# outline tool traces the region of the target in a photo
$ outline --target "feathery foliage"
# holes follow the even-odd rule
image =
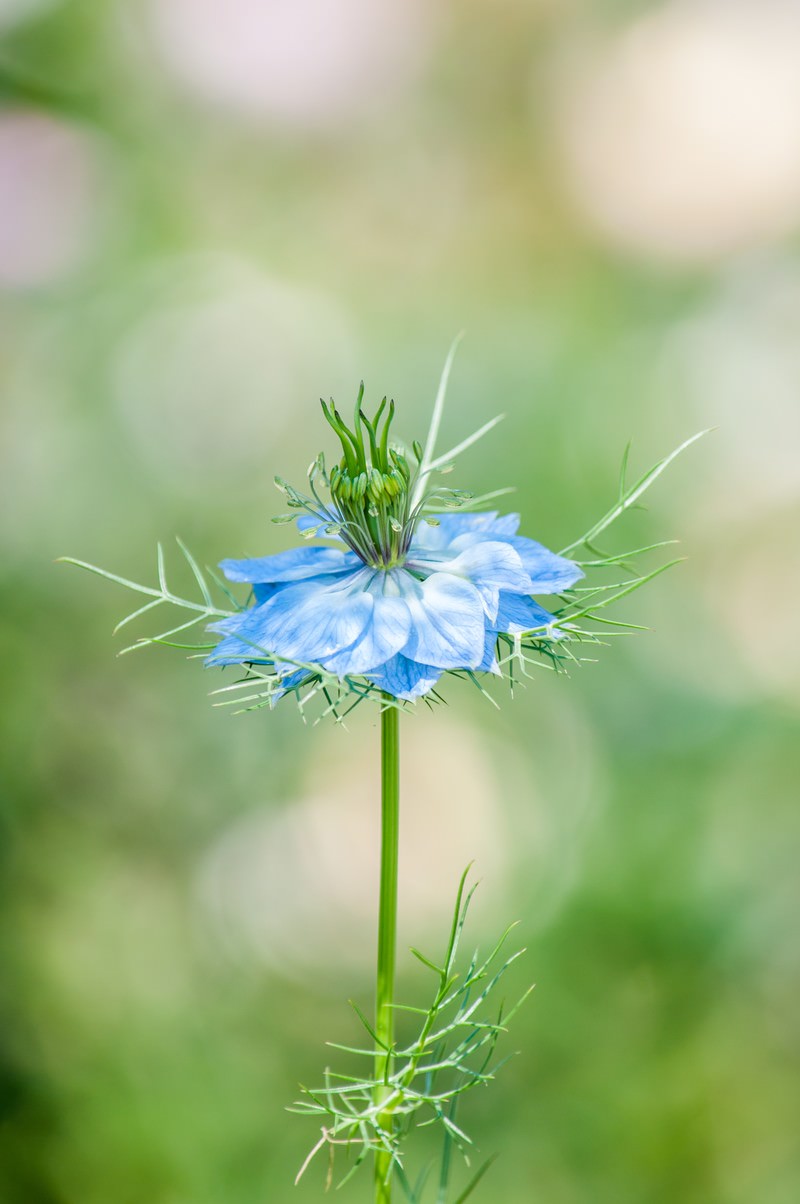
[[[436,977],[432,1001],[426,1008],[394,1004],[394,1009],[419,1018],[419,1031],[409,1043],[390,1049],[381,1043],[372,1025],[354,1004],[354,1009],[375,1048],[356,1048],[329,1042],[330,1047],[360,1059],[363,1072],[353,1075],[326,1070],[321,1087],[303,1088],[303,1098],[289,1110],[320,1119],[322,1134],[298,1172],[298,1181],[318,1153],[327,1149],[329,1156],[328,1182],[333,1182],[335,1152],[339,1149],[351,1163],[336,1185],[347,1182],[371,1154],[383,1150],[388,1156],[388,1174],[394,1174],[410,1202],[422,1204],[425,1174],[412,1186],[407,1174],[405,1153],[408,1136],[415,1127],[438,1125],[443,1139],[437,1204],[444,1204],[449,1183],[452,1149],[459,1151],[468,1162],[473,1142],[455,1118],[462,1095],[491,1081],[506,1058],[494,1062],[496,1042],[533,987],[528,988],[508,1011],[494,1001],[500,981],[524,950],[507,955],[503,952],[513,925],[508,927],[485,958],[475,950],[464,972],[457,971],[459,947],[475,885],[466,890],[469,866],[460,879],[446,950],[440,964],[414,948],[410,952]],[[484,1162],[457,1200],[464,1201],[489,1166]],[[377,1079],[375,1068],[385,1062],[386,1076]]]

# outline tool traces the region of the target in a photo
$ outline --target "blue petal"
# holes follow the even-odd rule
[[[473,514],[448,514],[437,516],[440,526],[432,528],[421,522],[412,541],[410,556],[414,559],[430,559],[430,552],[437,552],[441,555],[464,550],[485,540],[504,542],[518,552],[523,567],[530,577],[532,584],[530,592],[539,594],[558,593],[572,585],[584,575],[581,569],[572,562],[554,553],[535,541],[516,534],[519,523],[519,514],[498,516],[496,512]]]
[[[234,635],[229,635],[218,643],[213,651],[205,658],[204,665],[208,667],[225,666],[247,663],[260,664],[272,664],[272,658],[266,650],[260,650],[253,645],[244,643]]]
[[[514,635],[553,623],[556,618],[531,598],[503,591],[500,595],[497,615],[492,624],[493,630]]]
[[[381,689],[399,699],[414,700],[433,688],[441,676],[442,670],[410,660],[399,653],[383,665],[369,674],[370,679]]]
[[[263,604],[213,625],[211,629],[236,639],[240,646],[239,661],[254,661],[254,653],[292,661],[316,663],[350,646],[361,636],[371,619],[374,599],[363,589],[372,572],[362,568],[343,577],[325,576],[291,585],[274,595]],[[229,645],[224,653],[230,658]]]
[[[309,678],[309,672],[305,669],[301,669],[293,672],[285,674],[282,678],[281,688],[273,693],[270,699],[270,709],[273,709],[277,702],[297,686],[301,684],[305,679]]]
[[[535,541],[524,537],[512,536],[506,541],[518,552],[523,566],[530,576],[532,583],[531,594],[557,594],[568,588],[584,576],[583,571],[573,562],[554,553]]]
[[[439,525],[433,528],[423,521],[417,529],[412,546],[433,549],[445,549],[457,538],[465,534],[480,534],[486,538],[499,539],[515,534],[519,527],[520,517],[517,513],[499,516],[497,512],[451,513],[433,515]]]
[[[484,617],[482,600],[475,587],[463,580],[446,573],[434,573],[421,583],[403,570],[403,595],[410,611],[412,623],[409,640],[402,650],[405,656],[420,663],[444,669],[461,668],[476,668],[482,661],[484,650]]]
[[[352,552],[344,553],[337,549],[319,546],[293,548],[270,556],[252,559],[222,561],[220,566],[230,581],[254,583],[273,583],[302,580],[323,574],[344,573],[359,567],[360,561]]]
[[[501,671],[496,658],[497,631],[493,630],[486,630],[485,637],[484,656],[482,661],[478,668],[479,671],[500,674]]]
[[[381,665],[395,655],[407,643],[411,629],[411,614],[405,600],[402,596],[404,570],[384,571],[374,571],[371,579],[366,585],[366,596],[372,600],[372,612],[370,620],[359,637],[349,646],[331,657],[326,657],[322,662],[325,668],[340,676],[365,673]]]
[[[478,591],[481,596],[487,617],[493,620],[497,612],[499,590],[504,589],[527,594],[532,592],[531,580],[523,567],[518,553],[506,543],[471,535],[465,535],[457,538],[450,547],[451,556],[443,552],[434,552],[428,558],[421,552],[408,561],[408,568],[431,572],[438,571],[468,580]]]
[[[338,510],[334,507],[322,509],[322,518],[309,514],[300,515],[296,521],[297,530],[302,533],[314,529],[318,529],[321,536],[327,539],[340,539],[340,535],[329,535],[325,533],[325,525],[340,524],[343,520]]]
[[[252,588],[256,604],[261,604],[265,602],[277,592],[281,589],[285,587],[286,583],[253,583]]]
[[[255,604],[259,605],[265,602],[279,592],[296,583],[290,581],[285,582],[269,583],[262,583],[258,582],[252,583],[252,592],[255,600]],[[330,576],[334,579],[333,575]]]

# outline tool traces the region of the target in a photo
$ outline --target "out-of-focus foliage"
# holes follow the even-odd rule
[[[318,396],[394,395],[407,431],[423,431],[443,356],[456,330],[468,329],[451,381],[446,441],[503,410],[507,421],[462,461],[452,484],[482,492],[513,482],[527,532],[554,548],[567,545],[613,502],[621,448],[633,437],[632,468],[645,467],[701,426],[719,428],[653,488],[647,514],[631,514],[619,548],[680,535],[687,562],[630,602],[630,617],[656,630],[619,641],[567,680],[544,671],[499,712],[456,683],[448,707],[405,719],[401,944],[435,945],[461,869],[477,855],[476,938],[518,915],[535,993],[514,1022],[515,1058],[491,1093],[472,1092],[463,1115],[484,1156],[502,1150],[482,1188],[485,1199],[556,1204],[791,1204],[797,1193],[797,883],[800,657],[796,618],[800,411],[799,125],[800,28],[791,4],[726,0],[620,3],[264,0],[4,0],[0,5],[0,513],[3,675],[0,858],[0,1197],[11,1204],[243,1204],[319,1199],[324,1171],[291,1185],[313,1134],[284,1108],[318,1072],[325,1039],[355,1043],[347,995],[369,1009],[376,881],[376,716],[356,714],[348,730],[305,729],[292,709],[232,718],[204,696],[225,679],[160,648],[115,661],[109,632],[126,604],[114,588],[51,563],[67,553],[144,580],[156,541],[180,534],[202,562],[281,549],[273,473],[299,480],[319,447]],[[401,962],[402,997],[411,1001],[425,986],[410,957]]]

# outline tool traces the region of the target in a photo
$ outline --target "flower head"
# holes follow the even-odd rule
[[[613,605],[679,562],[673,558],[645,572],[633,568],[640,558],[673,542],[663,541],[621,553],[601,552],[597,541],[633,506],[673,461],[706,432],[688,438],[631,484],[626,481],[627,449],[623,461],[618,494],[610,509],[559,555],[518,533],[519,515],[477,511],[498,492],[481,498],[431,483],[501,419],[492,419],[443,455],[434,451],[458,337],[445,362],[425,443],[406,447],[390,440],[395,404],[383,401],[370,421],[364,412],[362,384],[349,427],[331,400],[322,412],[341,443],[341,458],[328,470],[321,454],[311,463],[307,495],[276,477],[290,512],[272,521],[296,521],[302,539],[327,541],[256,559],[222,561],[227,578],[251,586],[250,599],[241,605],[217,577],[210,583],[181,539],[176,541],[199,590],[199,600],[180,596],[168,585],[164,551],[158,547],[156,584],[141,584],[81,560],[62,559],[122,586],[146,599],[118,623],[116,631],[163,607],[182,616],[153,635],[139,635],[123,652],[164,644],[204,656],[207,666],[243,665],[245,673],[213,693],[226,696],[218,705],[254,711],[292,692],[301,708],[321,695],[327,713],[341,718],[346,697],[413,700],[431,693],[444,673],[463,673],[479,684],[478,673],[504,673],[512,687],[538,665],[559,671],[593,658],[581,654],[585,645],[595,649],[638,627],[608,616]],[[192,633],[210,621],[214,639],[197,643]],[[597,583],[575,587],[585,566]],[[537,598],[557,595],[558,603],[545,610]],[[578,563],[564,557],[579,549],[583,559]]]
[[[399,699],[413,700],[431,691],[446,671],[497,672],[497,637],[552,630],[556,620],[533,596],[560,594],[584,575],[577,565],[518,533],[519,515],[456,512],[473,499],[465,492],[428,486],[432,465],[417,442],[408,450],[388,440],[395,406],[383,399],[372,421],[362,411],[363,384],[350,428],[334,405],[322,403],[324,415],[342,444],[342,459],[328,471],[320,454],[309,469],[310,497],[277,480],[292,510],[303,510],[297,524],[304,538],[325,537],[339,545],[301,546],[266,557],[221,562],[227,579],[252,585],[252,605],[211,626],[222,638],[206,661],[206,665],[267,665],[281,679],[280,693],[297,687],[321,672],[343,680],[357,678]]]

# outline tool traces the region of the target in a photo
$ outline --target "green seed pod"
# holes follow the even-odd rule
[[[380,502],[383,496],[383,478],[379,469],[373,467],[370,472],[369,487],[370,496],[373,498],[375,502]]]
[[[408,463],[405,457],[399,452],[392,450],[392,458],[396,468],[407,483],[410,479],[410,471]]]

